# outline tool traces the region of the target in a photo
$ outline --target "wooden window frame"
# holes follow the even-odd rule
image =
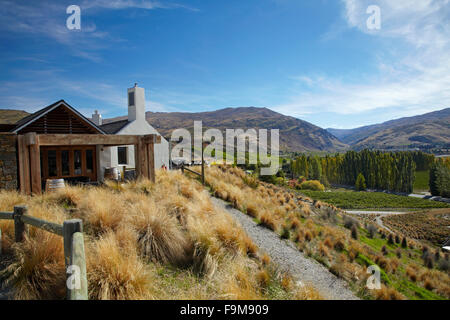
[[[43,163],[42,168],[42,180],[44,181],[47,179],[63,179],[81,177],[88,177],[92,181],[97,181],[97,163],[96,146],[49,146],[47,147],[41,147],[42,159]],[[48,166],[48,151],[56,151],[57,176],[49,177]],[[62,175],[62,150],[69,151],[69,175]],[[81,150],[81,174],[75,174],[74,159],[74,150]],[[92,173],[87,173],[86,154],[86,150],[92,150]]]

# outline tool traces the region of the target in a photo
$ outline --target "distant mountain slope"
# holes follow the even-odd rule
[[[379,131],[370,136],[358,141],[352,145],[355,149],[371,148],[384,149],[416,147],[421,148],[425,147],[446,146],[450,145],[450,121],[426,121],[428,122],[410,124],[393,127]]]
[[[280,114],[266,108],[246,107],[239,108],[228,108],[210,112],[190,113],[172,112],[174,113],[148,112],[146,114],[147,121],[164,136],[169,136],[174,129],[181,128],[185,128],[192,132],[193,128],[193,121],[202,120],[204,128],[216,128],[223,131],[227,128],[231,129],[235,129],[239,128],[244,129],[252,128],[257,129],[280,129],[280,147],[282,150],[297,151],[334,151],[343,150],[348,147],[331,134],[325,130],[305,121],[292,117]],[[119,117],[112,119],[105,119],[103,123],[126,119],[126,117]]]
[[[401,147],[445,145],[450,144],[450,107],[442,110],[416,116],[397,119],[378,124],[352,129],[326,129],[331,133],[344,142],[356,149],[369,148],[376,148],[387,149]]]
[[[25,117],[29,115],[29,113],[21,110],[4,109],[0,109],[0,124],[13,124]]]

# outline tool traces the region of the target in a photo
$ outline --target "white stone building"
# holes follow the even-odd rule
[[[128,115],[127,119],[103,124],[101,115],[96,110],[92,117],[92,121],[108,134],[127,135],[136,135],[155,134],[160,135],[147,121],[145,115],[145,89],[136,85],[132,88],[128,89]],[[135,168],[135,158],[134,145],[129,146],[115,147],[105,147],[100,150],[100,172],[104,173],[105,168],[126,166],[128,168]],[[161,144],[155,144],[154,161],[156,170],[161,168],[164,164],[169,169],[169,144],[167,140],[161,136]]]

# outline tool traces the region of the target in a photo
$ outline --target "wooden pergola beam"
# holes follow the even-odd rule
[[[54,146],[77,145],[100,145],[109,146],[132,145],[136,145],[139,143],[139,139],[143,138],[143,142],[147,144],[151,142],[156,143],[161,143],[161,137],[157,135],[153,134],[141,136],[137,135],[113,135],[91,134],[39,134],[27,133],[25,136],[26,144],[29,146],[35,144],[35,136],[39,137],[39,142],[40,146]]]
[[[20,188],[22,193],[29,194],[42,194],[41,175],[40,150],[41,146],[75,146],[98,145],[109,146],[134,145],[137,175],[155,182],[154,151],[154,145],[161,142],[161,136],[153,134],[145,135],[113,135],[91,134],[37,134],[33,132],[18,136],[19,170]]]

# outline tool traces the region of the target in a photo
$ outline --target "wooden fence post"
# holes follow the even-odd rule
[[[73,219],[64,221],[63,226],[64,255],[66,272],[66,278],[68,281],[71,275],[68,273],[69,267],[72,263],[72,251],[73,235],[76,233],[83,233],[82,219]],[[70,299],[72,295],[72,291],[68,287],[66,295],[67,299]],[[75,272],[72,269],[71,272]],[[66,283],[66,287],[67,285],[69,283]]]
[[[25,234],[26,230],[25,224],[22,221],[22,216],[27,214],[27,207],[25,206],[15,206],[14,209],[14,215],[13,213],[15,232],[15,242],[22,242]]]
[[[71,262],[70,262],[72,266],[77,266],[79,270],[79,288],[69,289],[68,299],[72,300],[88,300],[88,295],[87,276],[86,265],[84,244],[84,240],[83,233],[79,232],[75,232],[72,237],[72,245]],[[77,270],[72,270],[73,273]]]
[[[64,221],[63,226],[64,249],[65,264],[66,268],[70,265],[70,260],[72,248],[72,235],[77,232],[83,232],[82,220],[80,219],[71,219],[73,220],[68,220]]]
[[[149,176],[149,178],[154,184],[156,180],[155,166],[154,155],[154,141],[151,141],[153,142],[148,143],[146,148],[147,148],[148,168]],[[155,137],[154,135],[154,140],[155,140],[156,135]]]
[[[204,150],[207,145],[207,143],[203,141],[203,136],[202,138],[202,142],[201,159],[201,176],[202,184],[205,185],[205,171]]]

